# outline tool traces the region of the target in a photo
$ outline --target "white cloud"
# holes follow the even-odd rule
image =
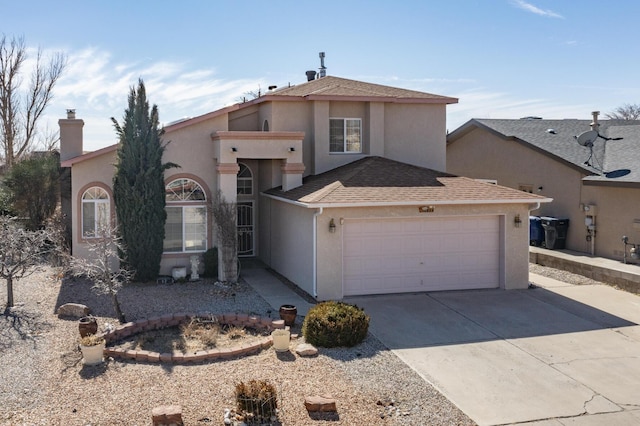
[[[185,62],[152,61],[149,57],[135,63],[120,62],[109,52],[94,48],[88,48],[80,51],[67,51],[68,59],[68,67],[54,89],[54,97],[47,110],[42,125],[51,128],[58,128],[57,120],[64,117],[67,108],[76,109],[77,117],[85,121],[84,131],[85,150],[95,150],[115,143],[115,136],[110,117],[120,120],[127,105],[127,100],[130,89],[136,86],[140,77],[145,83],[149,103],[158,105],[161,121],[170,122],[184,117],[200,115],[234,103],[245,93],[258,87],[266,85],[265,79],[247,80],[228,80],[216,77],[214,69],[193,69]]]
[[[544,10],[530,3],[528,3],[523,0],[511,0],[512,4],[517,7],[528,12],[536,14],[542,16],[554,18],[564,19],[563,16],[551,10]]]

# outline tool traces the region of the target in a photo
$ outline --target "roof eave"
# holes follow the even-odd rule
[[[114,144],[101,149],[84,154],[61,162],[61,167],[71,167],[75,164],[92,159],[93,158],[109,153],[117,149],[117,144]]]
[[[266,197],[306,208],[336,208],[359,207],[381,207],[404,206],[441,205],[476,205],[489,204],[493,205],[500,204],[524,204],[549,203],[554,200],[551,198],[544,198],[508,199],[467,200],[435,200],[405,201],[393,202],[395,201],[375,202],[334,203],[313,202],[309,203],[295,200],[291,200],[277,195],[265,193],[260,194]]]

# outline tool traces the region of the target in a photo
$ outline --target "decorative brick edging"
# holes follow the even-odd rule
[[[123,324],[110,331],[102,334],[107,344],[115,342],[133,335],[148,331],[156,330],[179,325],[195,318],[216,318],[220,324],[227,324],[242,327],[246,327],[270,332],[276,329],[285,329],[284,320],[245,314],[227,313],[220,315],[214,315],[207,313],[176,313]],[[235,347],[199,351],[194,354],[168,353],[161,353],[142,350],[128,350],[112,347],[106,347],[104,351],[105,356],[121,359],[130,359],[139,362],[183,364],[183,363],[208,361],[212,360],[233,358],[256,353],[263,349],[269,348],[273,343],[273,339],[270,335],[251,344],[245,343]]]

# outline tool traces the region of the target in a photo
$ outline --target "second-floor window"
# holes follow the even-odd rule
[[[330,153],[362,153],[362,130],[361,119],[357,118],[330,118]]]

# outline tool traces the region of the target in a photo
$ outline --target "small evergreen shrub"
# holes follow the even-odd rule
[[[364,313],[364,310],[356,306],[341,302],[333,301],[329,301],[318,304],[310,309],[304,320],[302,327],[302,332],[307,342],[320,347],[338,347],[342,346],[351,347],[361,343],[367,336],[370,317]]]
[[[216,246],[207,250],[204,255],[204,269],[203,276],[211,278],[217,277],[218,271],[218,250]]]

